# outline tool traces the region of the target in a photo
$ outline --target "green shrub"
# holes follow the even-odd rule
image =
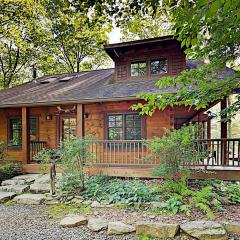
[[[11,162],[5,161],[0,167],[0,185],[1,183],[1,182],[5,180],[13,177],[22,173],[21,169],[21,165],[18,163]]]
[[[171,131],[167,129],[164,130],[164,137],[157,137],[152,140],[147,142],[147,144],[153,154],[148,158],[153,159],[157,159],[158,165],[154,171],[153,175],[167,178],[172,179],[178,179],[182,175],[187,175],[190,171],[187,165],[193,164],[197,162],[203,158],[207,153],[200,152],[195,142],[195,140],[200,128],[198,125],[191,125],[180,128],[182,129]]]
[[[101,201],[106,201],[110,203],[128,204],[129,205],[140,204],[152,201],[156,201],[160,200],[160,196],[156,191],[145,184],[139,181],[131,182],[127,182],[123,180],[117,179],[111,179],[107,177],[101,176],[93,176],[95,177],[90,177],[86,180],[86,184],[87,188],[85,190],[82,194],[86,200],[87,199]]]

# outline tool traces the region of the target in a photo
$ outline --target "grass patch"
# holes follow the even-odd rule
[[[70,214],[87,214],[92,213],[93,210],[92,210],[90,206],[82,204],[83,205],[74,205],[56,204],[57,205],[52,205],[48,206],[48,212],[51,218],[57,220],[63,218],[65,215]]]

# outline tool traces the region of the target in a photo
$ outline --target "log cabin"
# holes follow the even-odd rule
[[[74,135],[81,136],[92,135],[95,140],[91,147],[95,157],[92,169],[86,167],[86,171],[124,177],[151,177],[151,172],[157,162],[149,162],[143,161],[148,151],[143,143],[147,139],[151,139],[155,136],[159,137],[163,135],[164,128],[171,129],[177,129],[190,122],[201,122],[206,130],[201,141],[208,145],[209,157],[194,167],[215,172],[215,175],[195,172],[193,176],[197,178],[208,177],[227,179],[240,179],[240,139],[227,139],[227,123],[221,122],[221,139],[211,139],[211,116],[203,109],[198,110],[182,106],[168,107],[163,111],[158,110],[151,116],[142,116],[130,109],[132,105],[140,101],[136,96],[141,92],[162,93],[168,91],[176,92],[176,89],[159,90],[154,83],[163,76],[177,76],[182,70],[196,68],[200,63],[187,61],[184,51],[178,41],[170,36],[107,45],[104,49],[114,62],[114,68],[54,75],[41,77],[20,85],[0,92],[0,139],[8,144],[7,155],[10,160],[22,162],[24,172],[39,172],[39,166],[35,158],[36,154],[44,148],[58,148],[61,141],[68,139]],[[222,109],[226,107],[227,100],[223,99],[220,104]],[[225,68],[224,74],[234,74],[231,69]]]

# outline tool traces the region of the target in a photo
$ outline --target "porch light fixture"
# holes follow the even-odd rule
[[[85,112],[87,113],[84,113],[84,119],[87,119],[89,117],[89,113]]]
[[[50,114],[46,116],[47,121],[48,120],[52,120],[53,118],[54,117]]]
[[[205,112],[207,113],[209,119],[212,119],[217,117],[217,114],[214,113],[210,111]]]

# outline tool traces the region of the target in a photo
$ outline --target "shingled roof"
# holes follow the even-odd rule
[[[102,70],[98,70],[67,74],[54,75],[42,77],[10,89],[1,91],[0,94],[0,108],[7,107],[24,106],[31,105],[31,106],[71,103],[101,102],[115,100],[127,100],[136,99],[136,95],[143,91],[158,92],[162,92],[155,87],[155,81],[141,81],[119,82],[114,82],[114,69],[104,69]]]
[[[32,81],[6,90],[0,91],[0,108],[23,106],[29,106],[52,105],[56,104],[79,103],[102,102],[106,101],[129,100],[136,99],[136,95],[142,92],[162,93],[171,91],[172,92],[176,92],[176,88],[171,88],[160,90],[155,86],[155,81],[130,81],[120,82],[114,81],[114,69],[105,69],[101,70],[88,71],[76,73],[53,75],[43,77],[35,79]],[[204,63],[192,62],[187,61],[187,69],[195,68]],[[227,67],[224,71],[224,75],[230,75],[235,72]]]

